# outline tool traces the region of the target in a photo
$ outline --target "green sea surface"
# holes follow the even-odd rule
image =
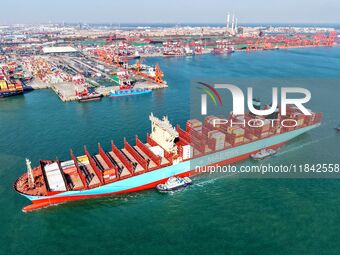
[[[69,159],[69,150],[71,147],[76,155],[83,155],[83,145],[87,145],[90,152],[95,153],[98,141],[108,151],[112,138],[120,147],[125,136],[132,145],[136,134],[143,139],[150,128],[148,117],[152,111],[156,116],[168,115],[172,123],[184,126],[189,116],[189,82],[197,77],[213,78],[226,76],[239,77],[302,77],[319,79],[321,84],[315,83],[308,88],[312,91],[311,109],[325,113],[322,126],[284,145],[277,156],[265,161],[273,164],[308,163],[340,163],[340,134],[333,129],[340,121],[340,88],[335,81],[328,83],[326,79],[338,79],[340,71],[340,47],[283,50],[249,53],[236,53],[230,56],[216,56],[208,55],[180,58],[150,58],[145,61],[149,66],[159,62],[170,88],[155,91],[148,95],[116,99],[104,98],[101,102],[78,103],[62,103],[51,90],[39,90],[20,96],[0,100],[0,201],[1,208],[0,254],[49,254],[196,254],[339,254],[340,212],[340,179],[245,179],[217,174],[194,178],[194,185],[184,190],[165,195],[152,190],[111,197],[66,203],[29,213],[22,213],[21,208],[29,204],[28,200],[15,192],[12,187],[15,180],[26,170],[25,161],[26,156],[36,165],[40,159]],[[249,160],[239,164],[254,164]]]

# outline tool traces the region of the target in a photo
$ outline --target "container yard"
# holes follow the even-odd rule
[[[18,59],[26,73],[30,73],[34,78],[30,85],[33,89],[41,89],[48,88],[53,89],[62,101],[73,101],[81,99],[81,94],[89,94],[101,96],[102,95],[107,96],[111,91],[135,88],[142,89],[155,89],[166,88],[167,84],[163,79],[163,74],[158,65],[154,67],[136,64],[129,66],[128,63],[120,60],[114,61],[109,59],[113,57],[106,50],[100,50],[86,49],[82,55],[54,55],[44,56],[46,55],[23,57]],[[134,68],[139,65],[139,69]],[[61,51],[58,48],[57,52]]]

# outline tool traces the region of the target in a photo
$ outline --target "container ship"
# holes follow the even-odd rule
[[[105,151],[98,143],[98,152],[92,155],[84,145],[84,155],[76,156],[70,149],[70,160],[65,161],[57,160],[40,160],[39,165],[32,169],[30,160],[26,159],[27,171],[14,182],[14,189],[22,195],[31,200],[32,204],[26,206],[21,210],[29,211],[69,201],[99,197],[132,192],[153,188],[162,183],[172,176],[185,177],[202,173],[199,168],[207,166],[221,166],[247,159],[252,154],[264,149],[274,149],[280,147],[288,141],[320,125],[322,114],[317,112],[310,115],[302,115],[296,107],[288,107],[286,116],[282,116],[277,112],[269,118],[279,120],[271,124],[268,117],[253,116],[250,112],[241,116],[229,115],[226,119],[239,123],[243,121],[248,123],[261,119],[264,124],[260,127],[246,126],[239,125],[233,126],[225,124],[213,125],[216,116],[208,116],[202,121],[196,119],[188,120],[184,130],[178,125],[173,127],[167,117],[160,119],[150,114],[151,133],[146,136],[145,144],[136,135],[134,147],[124,137],[124,146],[120,150],[112,140],[110,151]],[[279,122],[288,118],[296,120],[296,127],[283,127]]]
[[[132,89],[125,89],[113,90],[109,93],[109,97],[111,98],[115,98],[129,96],[133,96],[146,94],[150,94],[152,91],[151,89],[139,88],[133,89],[135,88],[130,88]]]
[[[9,82],[5,79],[1,79],[0,82],[0,98],[8,97],[13,96],[19,95],[23,94],[24,90],[22,83],[18,80],[17,80],[14,82]]]
[[[16,63],[17,62],[12,62],[7,64],[3,65],[0,66],[0,97],[6,97],[20,95],[24,93],[25,92],[33,90],[33,88],[32,87],[27,85],[33,78],[33,77],[24,72],[22,67],[21,65]]]

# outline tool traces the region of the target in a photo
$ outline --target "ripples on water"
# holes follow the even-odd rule
[[[207,175],[194,178],[194,185],[186,189],[169,194],[160,194],[153,190],[130,194],[68,203],[25,214],[19,210],[29,202],[12,190],[12,183],[25,169],[24,157],[28,157],[34,162],[43,159],[53,158],[68,159],[71,146],[77,155],[83,154],[82,147],[85,143],[91,152],[95,152],[98,141],[108,150],[111,138],[120,147],[125,136],[132,144],[136,133],[143,139],[150,128],[148,116],[151,111],[158,116],[167,114],[172,122],[184,125],[188,117],[190,80],[200,77],[210,78],[227,77],[300,77],[337,78],[340,65],[340,48],[305,49],[259,52],[251,54],[237,53],[229,57],[203,56],[191,58],[147,58],[147,64],[160,63],[169,85],[169,89],[156,91],[152,95],[114,100],[105,98],[100,102],[81,104],[60,102],[53,92],[46,90],[36,91],[23,96],[0,101],[0,152],[0,201],[3,217],[0,243],[4,254],[44,254],[84,254],[88,253],[105,254],[113,253],[124,254],[192,253],[199,254],[322,254],[339,253],[338,244],[340,201],[340,180],[241,179],[237,176],[227,177],[222,174]],[[278,155],[265,162],[280,163],[303,163],[323,160],[329,163],[339,162],[339,134],[334,133],[333,126],[340,122],[339,87],[326,82],[311,86],[313,96],[310,108],[325,112],[325,120],[322,126],[283,146]],[[250,164],[249,160],[240,164]]]

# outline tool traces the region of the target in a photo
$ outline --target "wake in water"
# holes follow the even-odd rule
[[[213,174],[207,174],[204,176],[198,177],[193,179],[194,181],[194,185],[190,188],[194,188],[196,187],[201,188],[214,183],[216,181],[221,179],[234,177],[238,175],[238,173],[228,174],[219,173],[215,173]],[[295,151],[311,145],[331,138],[334,137],[334,134],[322,138],[303,143],[299,145],[295,146],[293,146],[284,150],[279,150],[276,156],[284,155]]]
[[[309,142],[306,142],[296,146],[291,147],[293,148],[288,148],[285,150],[280,151],[280,149],[276,155],[278,156],[280,155],[284,155],[284,154],[292,152],[310,145],[321,142],[321,141],[329,139],[335,135],[329,135],[331,136],[322,137],[324,138],[314,140]]]

